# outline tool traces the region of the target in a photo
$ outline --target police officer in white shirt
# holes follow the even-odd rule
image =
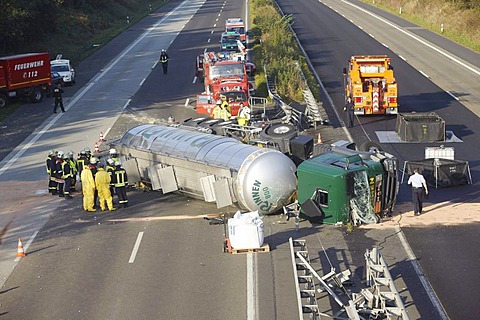
[[[422,213],[422,202],[423,192],[425,189],[425,195],[428,195],[428,190],[425,178],[419,173],[419,169],[415,167],[413,175],[409,177],[408,182],[409,185],[412,185],[412,195],[414,207],[414,215],[417,216]]]

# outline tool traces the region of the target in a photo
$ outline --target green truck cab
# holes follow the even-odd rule
[[[303,161],[298,167],[297,173],[298,181],[298,201],[303,215],[320,219],[322,223],[331,224],[352,222],[356,225],[363,223],[377,223],[381,217],[391,214],[395,203],[399,187],[397,170],[398,166],[398,160],[390,154],[377,149],[366,151],[358,151],[347,148],[345,140],[329,146],[324,146],[320,154],[310,159]]]

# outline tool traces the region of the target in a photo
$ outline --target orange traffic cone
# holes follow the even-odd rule
[[[94,151],[95,153],[99,153],[100,151],[99,147],[98,142],[96,142],[94,147]]]
[[[317,143],[315,144],[323,144],[322,137],[321,138],[321,133],[318,133],[317,139]]]
[[[18,257],[22,257],[26,256],[23,246],[21,238],[18,238],[18,247],[16,256]]]
[[[100,132],[99,139],[100,142],[105,142],[105,138],[104,137],[103,132]]]

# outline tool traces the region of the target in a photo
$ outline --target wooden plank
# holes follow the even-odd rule
[[[268,244],[264,244],[262,247],[258,248],[239,249],[232,248],[230,252],[233,254],[240,254],[249,253],[266,252],[270,252],[270,248]]]

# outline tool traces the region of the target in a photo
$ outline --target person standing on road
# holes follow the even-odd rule
[[[63,168],[64,170],[64,164],[63,160],[64,154],[62,151],[58,151],[54,168],[54,173],[55,179],[57,183],[57,190],[59,197],[64,197],[64,184],[65,182],[63,177],[64,175]]]
[[[344,110],[347,114],[347,119],[348,119],[347,123],[347,127],[351,128],[352,127],[354,126],[354,105],[352,100],[350,96],[349,98],[348,96],[347,101],[344,107]]]
[[[63,103],[62,93],[64,92],[61,86],[61,84],[57,84],[57,85],[53,91],[53,95],[55,100],[55,103],[53,113],[57,113],[57,108],[59,105],[63,113],[65,111]]]
[[[160,61],[162,65],[164,75],[166,75],[168,72],[168,64],[169,58],[168,54],[167,54],[165,49],[162,49],[160,57]]]
[[[74,160],[74,153],[75,152],[71,151],[68,153],[68,157],[67,162],[69,163],[71,171],[71,179],[70,192],[75,192],[75,187],[77,179],[77,174],[78,172],[77,167],[77,163],[75,158]]]
[[[107,159],[106,171],[109,175],[112,180],[112,176],[114,169],[115,171],[115,162],[113,159],[109,158],[110,159]],[[110,192],[113,198],[115,191],[113,184],[110,181]]]
[[[91,212],[95,212],[96,210],[94,207],[94,205],[95,183],[93,175],[89,165],[85,165],[81,173],[82,188],[83,198],[83,207],[85,211]]]
[[[72,172],[69,160],[67,155],[64,155],[64,157],[62,163],[62,177],[61,177],[64,182],[63,194],[66,199],[72,199],[71,195],[70,195],[72,176]]]
[[[128,179],[126,171],[121,167],[121,163],[119,162],[115,162],[115,169],[112,173],[112,181],[111,181],[115,188],[115,191],[118,197],[119,203],[119,204],[123,204],[124,208],[128,207],[128,200],[126,191],[126,187],[128,184]]]
[[[104,164],[99,162],[97,172],[95,176],[95,185],[98,192],[99,200],[99,204],[102,211],[106,211],[105,203],[106,201],[107,206],[110,211],[114,211],[117,209],[113,207],[112,196],[110,192],[110,184],[111,180],[110,176],[104,169]]]
[[[423,204],[422,199],[424,191],[426,196],[428,194],[428,190],[426,182],[424,176],[419,173],[419,169],[415,167],[413,175],[409,177],[408,182],[409,185],[412,185],[412,197],[414,208],[414,215],[417,216],[421,214],[423,208]]]
[[[57,181],[56,183],[54,172],[55,172],[56,156],[56,152],[52,150],[53,151],[50,151],[48,156],[46,160],[46,169],[48,176],[48,188],[50,194],[55,195],[57,194]]]
[[[98,169],[97,170],[97,165],[99,161],[99,159],[93,156],[92,156],[89,161],[90,162],[89,167],[92,173],[94,180]],[[94,194],[94,206],[96,206],[98,197],[98,191],[99,190],[95,189]],[[88,157],[88,152],[87,155]]]

